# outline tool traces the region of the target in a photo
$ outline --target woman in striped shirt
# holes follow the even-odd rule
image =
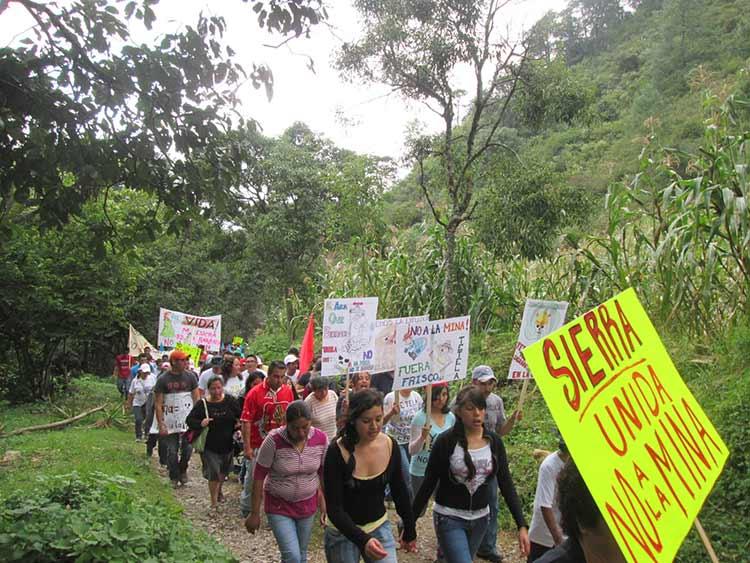
[[[329,439],[324,432],[311,426],[311,411],[303,401],[293,401],[286,410],[286,425],[270,432],[259,449],[255,466],[252,499],[252,510],[245,523],[247,529],[252,535],[260,526],[260,505],[265,493],[264,508],[270,525],[279,547],[282,563],[307,563],[307,550],[315,514],[320,507],[320,523],[325,526],[325,502],[320,489],[323,462]]]

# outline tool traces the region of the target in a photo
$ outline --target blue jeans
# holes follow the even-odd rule
[[[135,430],[135,434],[137,439],[141,439],[143,436],[143,427],[146,416],[146,409],[145,404],[141,406],[133,406],[132,410],[134,418]]]
[[[297,519],[282,515],[267,513],[267,519],[277,542],[281,556],[282,563],[307,563],[307,550],[311,535],[315,514],[305,518]]]
[[[497,544],[498,528],[498,524],[497,520],[498,514],[498,485],[497,480],[493,478],[488,480],[489,508],[489,521],[485,535],[479,547],[478,552],[482,554],[498,554]]]
[[[181,475],[186,473],[190,457],[192,452],[192,448],[186,437],[185,433],[175,433],[165,436],[159,436],[160,454],[162,443],[165,450],[166,460],[170,481],[177,481]]]
[[[325,529],[324,546],[327,563],[358,563],[361,555],[358,547],[337,530],[330,526]],[[390,521],[386,522],[369,534],[379,541],[387,553],[386,557],[377,561],[380,563],[397,563],[396,546],[396,542],[393,536]],[[372,563],[372,560],[362,555],[365,563]]]
[[[471,563],[476,554],[487,527],[488,516],[472,520],[443,515],[433,512],[434,525],[438,541],[444,560],[448,563]]]
[[[243,489],[241,493],[239,502],[241,511],[243,517],[247,517],[250,513],[252,509],[252,491],[254,479],[253,476],[256,456],[255,455],[251,461],[244,457],[243,463],[245,470],[245,477],[243,483]]]

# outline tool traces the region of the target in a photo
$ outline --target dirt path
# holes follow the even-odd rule
[[[214,513],[208,510],[209,503],[207,485],[201,474],[199,455],[195,455],[191,460],[189,471],[189,481],[187,485],[174,491],[175,497],[184,508],[186,516],[197,528],[205,530],[216,538],[231,551],[243,563],[275,563],[280,561],[276,542],[270,530],[263,525],[255,535],[251,536],[246,531],[240,514],[239,501],[241,486],[233,475],[224,485],[225,502]],[[399,561],[406,563],[431,563],[435,560],[436,540],[432,524],[431,509],[424,517],[419,519],[417,527],[419,554],[404,554],[399,551]],[[325,563],[322,538],[324,533],[316,522],[308,554],[308,563]],[[500,541],[504,559],[508,563],[523,563],[516,548],[515,536],[501,531]],[[165,473],[154,459],[153,466],[166,481]],[[394,510],[389,511],[395,529],[396,515]]]

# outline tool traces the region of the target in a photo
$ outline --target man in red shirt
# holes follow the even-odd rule
[[[124,353],[115,356],[115,365],[113,371],[113,377],[116,381],[117,387],[124,400],[127,396],[131,378],[131,359],[128,353]]]
[[[255,455],[256,451],[261,445],[264,438],[271,430],[283,426],[287,407],[294,399],[290,385],[282,384],[285,368],[282,362],[274,361],[269,365],[268,374],[264,381],[252,388],[245,397],[241,418],[246,470],[244,485],[240,500],[240,506],[244,517],[251,512],[251,493],[252,489]]]

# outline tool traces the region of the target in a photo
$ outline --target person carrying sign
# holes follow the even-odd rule
[[[200,397],[196,378],[186,371],[188,356],[184,351],[174,350],[170,355],[171,370],[157,379],[154,389],[154,407],[160,443],[164,445],[169,476],[174,488],[187,483],[187,469],[192,449],[185,435],[187,429],[186,422],[187,415]]]

